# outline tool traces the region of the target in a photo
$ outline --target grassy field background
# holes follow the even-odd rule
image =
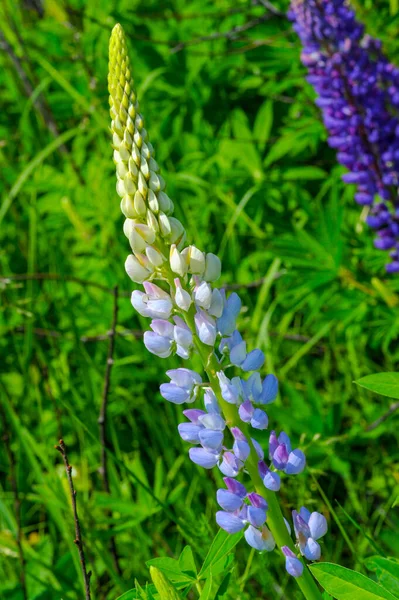
[[[302,504],[328,515],[330,529],[323,546],[323,558],[366,573],[365,559],[379,547],[387,555],[399,557],[399,515],[393,506],[399,494],[398,415],[372,426],[390,407],[390,399],[364,392],[352,382],[369,373],[396,370],[399,354],[399,277],[384,275],[385,254],[373,248],[372,235],[353,199],[354,187],[341,183],[342,168],[337,165],[299,59],[300,45],[284,15],[288,3],[275,0],[277,15],[247,1],[173,0],[148,2],[95,0],[2,1],[0,9],[0,164],[1,373],[0,516],[0,599],[24,600],[23,574],[29,600],[79,599],[84,596],[63,459],[53,447],[61,436],[65,440],[73,473],[94,598],[111,600],[150,578],[146,561],[156,557],[176,557],[189,543],[199,567],[217,531],[215,490],[222,474],[204,472],[191,463],[176,430],[180,409],[163,401],[157,389],[176,360],[156,359],[145,350],[140,336],[146,321],[133,312],[129,299],[132,286],[122,267],[128,251],[116,191],[109,130],[107,81],[108,39],[115,21],[122,24],[129,39],[135,81],[146,125],[179,219],[185,224],[190,242],[223,258],[223,283],[239,291],[245,307],[239,325],[251,347],[258,346],[267,354],[267,371],[278,375],[282,392],[269,412],[270,419],[299,442],[307,454],[308,470],[281,491],[286,512]],[[297,598],[295,585],[270,556],[252,554],[244,543],[237,544],[228,589],[217,597],[231,600]],[[398,61],[399,8],[394,0],[358,1],[358,14],[372,34],[380,37],[391,60]],[[118,311],[106,426],[110,447],[108,462],[110,493],[104,488],[98,425],[116,297]],[[118,565],[110,548],[111,537],[117,547]]]

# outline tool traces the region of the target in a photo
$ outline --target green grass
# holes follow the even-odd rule
[[[394,414],[369,433],[366,428],[390,407],[390,400],[354,385],[353,381],[373,372],[396,370],[398,361],[399,278],[384,275],[385,253],[373,249],[372,233],[363,223],[353,199],[354,189],[340,182],[341,169],[336,163],[299,61],[300,46],[285,19],[274,17],[249,30],[237,40],[201,41],[174,52],[177,42],[226,31],[264,13],[262,8],[240,1],[233,15],[229,1],[171,0],[167,2],[47,1],[43,17],[27,5],[4,0],[0,8],[3,32],[47,117],[27,94],[8,52],[0,54],[0,170],[1,367],[0,386],[2,432],[8,437],[0,447],[0,600],[23,600],[13,481],[20,501],[21,540],[29,600],[83,599],[83,588],[63,460],[54,448],[61,434],[69,450],[94,598],[112,600],[133,587],[136,578],[144,589],[150,578],[148,560],[161,557],[178,558],[186,544],[192,547],[197,568],[202,565],[217,531],[215,491],[222,475],[199,470],[187,459],[187,448],[175,432],[181,410],[163,401],[158,391],[165,369],[178,365],[177,359],[159,360],[147,353],[138,334],[147,324],[130,306],[131,284],[122,267],[129,248],[123,234],[108,129],[107,59],[109,33],[118,20],[128,35],[142,111],[178,217],[185,224],[190,242],[223,257],[223,284],[239,286],[244,306],[239,325],[251,347],[258,345],[267,353],[267,371],[276,373],[282,385],[279,400],[268,410],[270,421],[286,431],[307,451],[308,469],[284,487],[280,496],[286,513],[303,504],[328,515],[330,530],[323,543],[323,559],[366,573],[365,560],[376,553],[374,543],[386,556],[399,556],[399,522],[396,501],[399,495],[398,416]],[[230,600],[297,598],[296,586],[285,574],[279,557],[252,554],[244,543],[237,544],[228,584],[220,571],[213,578],[213,596]],[[112,288],[119,285],[117,336],[109,399],[108,432],[111,448],[108,458],[111,495],[102,486],[98,424],[113,306]],[[377,11],[366,1],[358,8],[371,33],[382,38],[391,59],[397,59],[399,18],[395,1],[379,0]],[[110,535],[115,537],[122,574],[117,573],[109,547]],[[58,279],[12,279],[13,274],[57,274]],[[48,110],[59,132],[54,136],[49,127]],[[10,479],[10,452],[15,463],[15,477]],[[263,283],[254,289],[247,285],[262,278]],[[71,276],[101,287],[68,280]],[[195,587],[187,597],[199,597]],[[284,11],[288,3],[275,1]]]

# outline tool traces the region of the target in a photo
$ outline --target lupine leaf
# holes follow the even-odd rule
[[[379,583],[386,589],[399,598],[399,562],[392,558],[386,558],[379,556],[373,556],[366,559],[365,564],[368,569],[376,573]]]
[[[182,572],[192,577],[196,578],[197,574],[197,571],[192,550],[190,546],[185,546],[179,558],[179,566]]]
[[[358,385],[378,394],[399,400],[399,373],[391,372],[379,373],[366,376],[354,382]]]
[[[150,574],[156,588],[159,594],[161,600],[180,600],[181,597],[170,581],[168,579],[160,570],[153,566],[150,566]]]
[[[337,600],[396,600],[392,594],[370,579],[359,573],[332,563],[321,563],[308,566],[315,577],[327,592]]]
[[[221,529],[220,529],[214,539],[199,573],[198,578],[206,578],[211,571],[215,575],[215,570],[224,562],[222,562],[240,540],[242,536],[241,532],[231,535]]]
[[[210,574],[208,578],[207,578],[201,593],[199,600],[209,600],[211,596],[212,582],[212,574]]]
[[[196,578],[182,572],[179,561],[169,557],[162,557],[160,558],[155,558],[146,562],[147,567],[154,567],[161,571],[172,581],[181,583],[185,582],[187,583],[192,582]]]

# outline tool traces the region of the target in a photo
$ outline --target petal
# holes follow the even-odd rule
[[[260,530],[250,525],[245,532],[245,538],[248,544],[252,547],[259,551],[272,551],[275,547],[275,541],[269,529],[265,526]]]
[[[148,315],[152,318],[169,319],[173,307],[171,299],[157,299],[155,300],[149,300],[147,303]]]
[[[238,402],[239,396],[236,388],[230,381],[226,376],[223,371],[217,372],[219,383],[223,399],[232,404],[236,404]]]
[[[145,301],[147,298],[146,294],[138,290],[133,290],[131,297],[131,302],[134,309],[141,315],[145,317],[150,317],[149,311],[148,311],[146,302]]]
[[[239,414],[240,418],[243,422],[248,423],[250,422],[254,413],[254,408],[251,401],[249,400],[245,400],[239,407]]]
[[[199,409],[187,409],[183,411],[183,415],[185,415],[192,423],[196,425],[200,425],[199,417],[207,413]]]
[[[278,491],[280,490],[281,482],[279,474],[272,471],[268,471],[264,477],[263,482],[266,488],[272,491]]]
[[[248,443],[244,441],[236,440],[233,445],[233,451],[236,457],[242,461],[245,462],[247,459],[250,453],[250,447]]]
[[[216,521],[219,526],[226,531],[231,534],[236,533],[240,531],[244,528],[245,524],[240,518],[230,513],[222,511],[218,511],[216,514]]]
[[[222,296],[220,292],[216,287],[212,292],[212,298],[210,307],[208,311],[209,314],[217,318],[218,318],[222,315],[223,309],[223,300]]]
[[[259,527],[265,523],[266,517],[266,512],[264,509],[255,507],[253,506],[248,506],[247,511],[247,518],[250,524],[254,526],[255,527]]]
[[[266,511],[268,508],[268,504],[266,500],[260,495],[254,492],[248,494],[248,498],[251,504],[255,507],[260,508]]]
[[[193,340],[191,331],[189,331],[180,327],[176,326],[174,328],[174,338],[177,344],[187,349],[191,347]]]
[[[303,572],[303,565],[301,561],[297,558],[295,557],[287,557],[286,560],[286,569],[288,573],[292,576],[297,578],[301,576]]]
[[[310,537],[310,530],[308,525],[302,518],[298,512],[294,510],[292,513],[294,528],[296,538],[302,543],[302,542]]]
[[[148,351],[162,358],[169,357],[172,351],[170,339],[159,335],[153,332],[147,331],[144,334],[144,344]]]
[[[217,431],[222,431],[225,429],[226,423],[222,417],[218,413],[214,413],[208,414],[206,413],[199,418],[200,422],[205,428],[210,429]]]
[[[217,464],[219,459],[219,455],[208,452],[202,448],[190,448],[189,452],[189,456],[192,461],[196,464],[204,468],[209,469],[213,468]]]
[[[240,441],[247,441],[247,439],[240,429],[237,427],[231,427],[230,430],[235,440]]]
[[[314,540],[316,540],[322,537],[326,534],[328,528],[326,518],[321,514],[317,512],[313,512],[310,517],[308,523],[311,535]]]
[[[224,481],[229,491],[243,499],[247,496],[247,491],[244,485],[235,479],[228,477],[224,477]]]
[[[189,397],[189,393],[185,389],[181,388],[176,385],[172,383],[165,383],[160,385],[160,392],[163,398],[172,403],[177,404],[182,404],[187,401],[188,401]]]
[[[212,297],[212,289],[210,285],[204,281],[203,281],[196,290],[194,294],[194,298],[197,305],[206,310],[210,308]]]
[[[309,560],[316,561],[320,559],[321,555],[321,551],[320,546],[317,541],[311,538],[310,537],[307,541],[302,553]]]
[[[311,515],[310,511],[304,507],[301,507],[300,511],[299,512],[300,515],[305,522],[308,523]]]
[[[258,401],[263,404],[268,404],[272,402],[276,399],[278,392],[278,379],[272,374],[268,374],[264,380],[262,386],[262,392]]]
[[[286,464],[285,472],[288,474],[297,474],[301,473],[304,469],[306,464],[306,459],[304,454],[300,449],[296,449],[289,454],[287,465]]]
[[[232,512],[239,509],[241,507],[243,500],[241,497],[227,490],[219,489],[217,492],[217,502],[225,511]]]
[[[275,431],[272,431],[269,437],[269,458],[272,459],[274,453],[278,446],[278,442],[277,437]]]
[[[220,431],[215,431],[208,429],[203,428],[199,433],[200,442],[203,447],[208,450],[221,450],[221,445],[223,441],[223,433]]]
[[[214,346],[216,339],[216,332],[217,334],[216,326],[214,320],[201,310],[195,314],[195,323],[198,336],[203,343],[210,346]]]
[[[204,405],[206,409],[206,411],[210,414],[214,414],[214,413],[218,414],[220,413],[220,409],[218,403],[218,402],[214,393],[210,388],[207,388],[204,395]]]
[[[240,460],[235,457],[235,455],[230,452],[224,452],[222,463],[219,466],[220,471],[225,475],[229,477],[236,477],[238,474],[243,464]]]
[[[241,365],[241,368],[245,371],[254,371],[260,369],[265,361],[265,357],[263,352],[259,349],[255,349],[249,353],[246,357],[244,361]]]
[[[148,269],[141,265],[135,256],[131,254],[127,258],[125,262],[125,270],[128,275],[134,282],[139,283],[143,283],[149,276],[151,272]]]
[[[264,452],[260,444],[253,438],[251,438],[252,443],[254,447],[259,459],[262,460],[263,460],[264,456]]]
[[[266,413],[262,410],[258,408],[256,408],[251,419],[251,426],[255,428],[256,429],[262,430],[267,429],[268,423],[268,417]]]
[[[178,430],[179,434],[184,441],[189,442],[195,444],[199,443],[199,432],[201,431],[201,427],[197,426],[192,423],[182,423],[178,425]]]
[[[185,368],[180,368],[176,369],[171,369],[166,372],[167,376],[172,380],[170,381],[181,387],[190,389],[197,383],[201,383],[202,380],[199,374],[192,370]]]
[[[276,469],[282,470],[286,467],[289,455],[286,447],[285,444],[280,444],[275,451],[273,455],[272,462]]]
[[[288,453],[290,453],[292,449],[290,439],[288,435],[284,432],[281,432],[279,436],[278,435],[278,440],[279,444],[283,444],[286,446]]]
[[[174,333],[174,328],[173,324],[166,320],[156,319],[151,322],[151,329],[156,333],[161,336],[169,338],[172,341]]]
[[[246,355],[246,342],[243,341],[233,347],[230,352],[230,359],[231,363],[237,366],[239,366],[245,361]]]

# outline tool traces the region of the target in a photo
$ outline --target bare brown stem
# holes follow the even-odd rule
[[[80,525],[77,509],[76,494],[77,493],[74,487],[72,475],[72,468],[68,461],[67,450],[64,441],[61,439],[55,449],[59,451],[63,458],[68,481],[72,505],[75,529],[75,537],[74,542],[78,549],[84,585],[85,595],[85,600],[91,600],[90,585],[90,580],[91,572],[87,571]]]

